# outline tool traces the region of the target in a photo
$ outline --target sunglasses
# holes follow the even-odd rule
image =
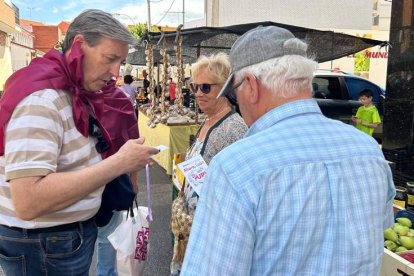
[[[90,116],[89,119],[89,135],[90,135],[97,138],[98,142],[96,143],[95,147],[98,153],[101,153],[106,151],[109,150],[109,144],[106,140],[101,130],[97,121],[94,117]]]
[[[210,84],[204,83],[202,84],[190,83],[190,87],[193,93],[196,93],[199,88],[201,92],[205,94],[206,94],[210,93],[212,85],[216,85],[218,84]]]

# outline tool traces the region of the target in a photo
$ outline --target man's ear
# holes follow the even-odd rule
[[[85,41],[84,36],[81,34],[77,34],[73,39],[72,43],[72,47],[75,43],[78,43],[83,44]]]
[[[256,76],[249,72],[246,72],[244,76],[244,77],[246,81],[249,86],[249,100],[251,104],[255,104],[258,103],[260,96],[259,85]]]

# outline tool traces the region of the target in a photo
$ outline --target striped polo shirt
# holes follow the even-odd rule
[[[77,130],[73,119],[71,101],[71,96],[69,92],[44,89],[31,94],[22,100],[15,109],[6,129],[5,140],[5,155],[0,157],[0,224],[25,228],[41,228],[85,220],[95,215],[100,206],[103,187],[96,190],[78,202],[59,211],[42,216],[30,221],[21,220],[16,215],[11,196],[10,187],[8,181],[23,177],[44,176],[56,172],[66,172],[80,170],[97,163],[102,160],[95,148],[96,140],[92,137],[86,138]]]

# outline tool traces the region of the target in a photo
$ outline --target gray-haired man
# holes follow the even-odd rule
[[[122,174],[136,172],[144,167],[149,161],[150,155],[159,152],[155,148],[143,146],[143,139],[127,139],[138,136],[136,123],[131,103],[120,90],[115,89],[113,79],[118,75],[120,65],[127,55],[129,43],[133,43],[134,39],[125,27],[109,14],[99,10],[86,10],[71,23],[63,45],[63,53],[51,49],[44,57],[33,60],[31,64],[12,75],[6,83],[5,92],[0,102],[0,266],[7,275],[88,275],[97,235],[97,227],[93,218],[101,205],[101,197],[105,184]]]
[[[395,192],[390,169],[375,140],[350,126],[323,116],[315,100],[311,99],[311,88],[313,73],[318,64],[306,56],[307,45],[295,37],[287,30],[275,27],[258,27],[246,33],[235,42],[230,52],[233,73],[220,94],[236,97],[243,117],[249,129],[244,138],[231,145],[214,157],[210,165],[197,208],[182,270],[183,275],[379,275],[383,250],[383,230],[393,222],[392,202]]]

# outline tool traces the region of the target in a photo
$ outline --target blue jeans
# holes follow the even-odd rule
[[[94,220],[90,220],[76,225],[72,229],[56,232],[34,232],[25,229],[19,230],[12,229],[0,225],[0,265],[6,275],[11,276],[40,275],[88,275],[94,251],[94,246],[97,235],[97,228]]]
[[[110,221],[106,226],[102,227],[98,227],[97,250],[97,267],[96,271],[98,276],[117,276],[116,263],[116,251],[111,244],[107,238],[116,228],[121,222],[123,217],[121,212],[114,211],[112,217]]]

